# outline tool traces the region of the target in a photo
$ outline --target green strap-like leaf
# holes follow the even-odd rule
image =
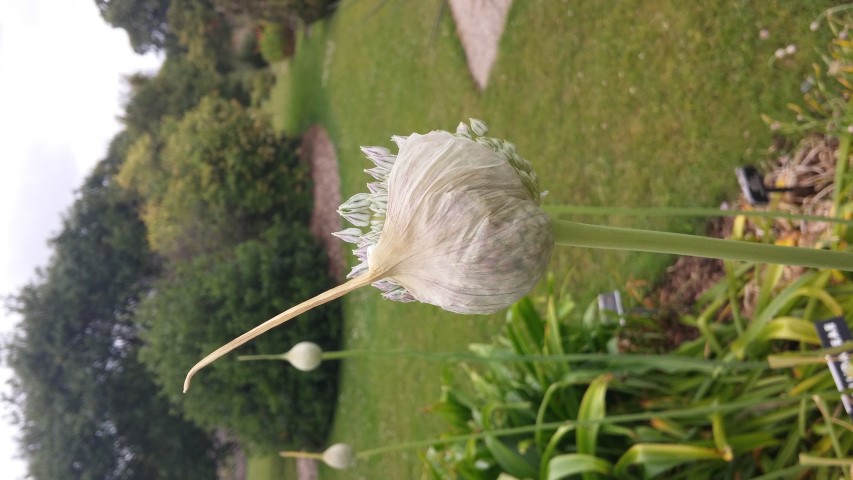
[[[553,458],[548,465],[548,473],[547,480],[556,480],[565,478],[582,473],[598,473],[604,475],[609,475],[613,467],[611,463],[606,460],[591,455],[581,454],[565,454]]]
[[[591,455],[595,455],[598,433],[600,426],[599,421],[604,418],[606,405],[605,400],[605,396],[608,384],[613,378],[611,374],[605,374],[599,376],[591,382],[582,399],[578,414],[578,419],[579,425],[576,436],[578,453]]]
[[[708,448],[687,445],[669,444],[635,444],[617,461],[613,474],[618,477],[625,476],[630,465],[640,465],[644,468],[646,476],[651,477],[683,463],[701,460],[722,460],[722,455],[716,450]]]

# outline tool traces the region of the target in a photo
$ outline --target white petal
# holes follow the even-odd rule
[[[368,225],[371,217],[370,213],[359,212],[355,212],[339,211],[338,213],[345,219],[352,224],[358,227],[364,227]]]
[[[387,182],[371,182],[367,184],[369,192],[374,195],[379,194],[383,194],[383,193],[387,195]]]
[[[477,119],[469,118],[471,128],[476,135],[480,136],[485,135],[488,131],[488,127],[486,123],[481,120]]]
[[[386,209],[387,209],[388,195],[387,193],[380,193],[372,196],[371,201],[370,209],[377,213],[385,213]]]
[[[347,228],[347,229],[337,232],[331,234],[345,242],[350,243],[358,243],[363,234],[362,230],[358,228]]]
[[[390,170],[393,166],[394,162],[396,159],[396,155],[392,154],[387,148],[381,147],[362,147],[361,150],[373,163],[380,167]]]
[[[359,193],[352,196],[339,207],[339,211],[342,210],[359,210],[370,207],[371,202],[371,195],[366,193]]]
[[[463,137],[468,138],[470,139],[471,137],[468,127],[462,122],[460,122],[456,130],[456,134]]]
[[[398,149],[403,147],[403,146],[408,138],[407,136],[401,136],[395,135],[391,137],[391,140],[397,145]]]
[[[400,287],[399,284],[389,279],[384,279],[371,284],[375,287],[385,292],[390,292]]]
[[[370,169],[365,169],[364,172],[370,175],[381,182],[387,181],[390,170],[380,167],[375,167]]]
[[[368,268],[366,262],[358,264],[352,268],[350,272],[345,278],[349,279],[353,278],[367,272]]]
[[[404,288],[400,288],[383,294],[382,297],[389,300],[406,303],[415,301],[416,300],[414,296]]]

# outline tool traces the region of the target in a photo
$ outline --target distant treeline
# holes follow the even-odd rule
[[[297,154],[298,139],[281,137],[256,107],[269,84],[254,32],[266,31],[260,25],[292,25],[298,21],[312,21],[328,13],[330,1],[95,0],[106,22],[126,30],[135,51],[162,51],[167,57],[157,74],[129,77],[130,90],[122,119],[125,128],[112,141],[107,154],[81,186],[57,236],[51,240],[53,255],[47,267],[10,300],[11,308],[22,315],[22,325],[5,344],[5,359],[15,371],[11,401],[17,407],[21,447],[33,479],[216,479],[217,462],[228,446],[221,438],[236,439],[244,447],[262,451],[321,446],[325,441],[336,398],[337,372],[331,364],[303,374],[278,363],[245,363],[225,359],[201,373],[187,396],[180,393],[185,372],[206,353],[258,323],[328,286],[325,255],[307,230],[311,206],[310,174]],[[339,345],[340,313],[333,305],[310,312],[309,318],[272,332],[242,349],[241,353],[281,353],[298,341],[310,340],[332,350]],[[251,32],[239,40],[236,30]]]

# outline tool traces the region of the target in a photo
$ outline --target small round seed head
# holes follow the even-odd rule
[[[340,470],[346,469],[352,466],[355,460],[355,454],[353,449],[350,445],[342,443],[336,443],[329,447],[323,452],[322,457],[323,462],[330,467]]]
[[[322,360],[322,349],[316,344],[308,341],[298,343],[292,347],[290,351],[285,356],[290,363],[297,369],[303,371],[313,371],[319,366]]]

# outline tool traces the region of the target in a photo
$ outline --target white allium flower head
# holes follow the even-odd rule
[[[378,279],[373,285],[384,291],[386,300],[427,302],[457,313],[492,313],[512,304],[532,289],[547,266],[553,245],[550,219],[539,207],[541,195],[538,179],[529,162],[518,154],[514,144],[485,136],[488,127],[480,120],[471,119],[470,128],[461,122],[455,134],[440,131],[394,138],[400,148],[396,158],[387,150],[380,147],[363,147],[362,152],[377,165],[368,171],[377,180],[366,194],[360,193],[346,201],[338,212],[357,227],[370,226],[370,230],[359,237],[352,228],[333,234],[358,246],[354,252],[361,261],[350,273],[349,278],[371,275]]]

